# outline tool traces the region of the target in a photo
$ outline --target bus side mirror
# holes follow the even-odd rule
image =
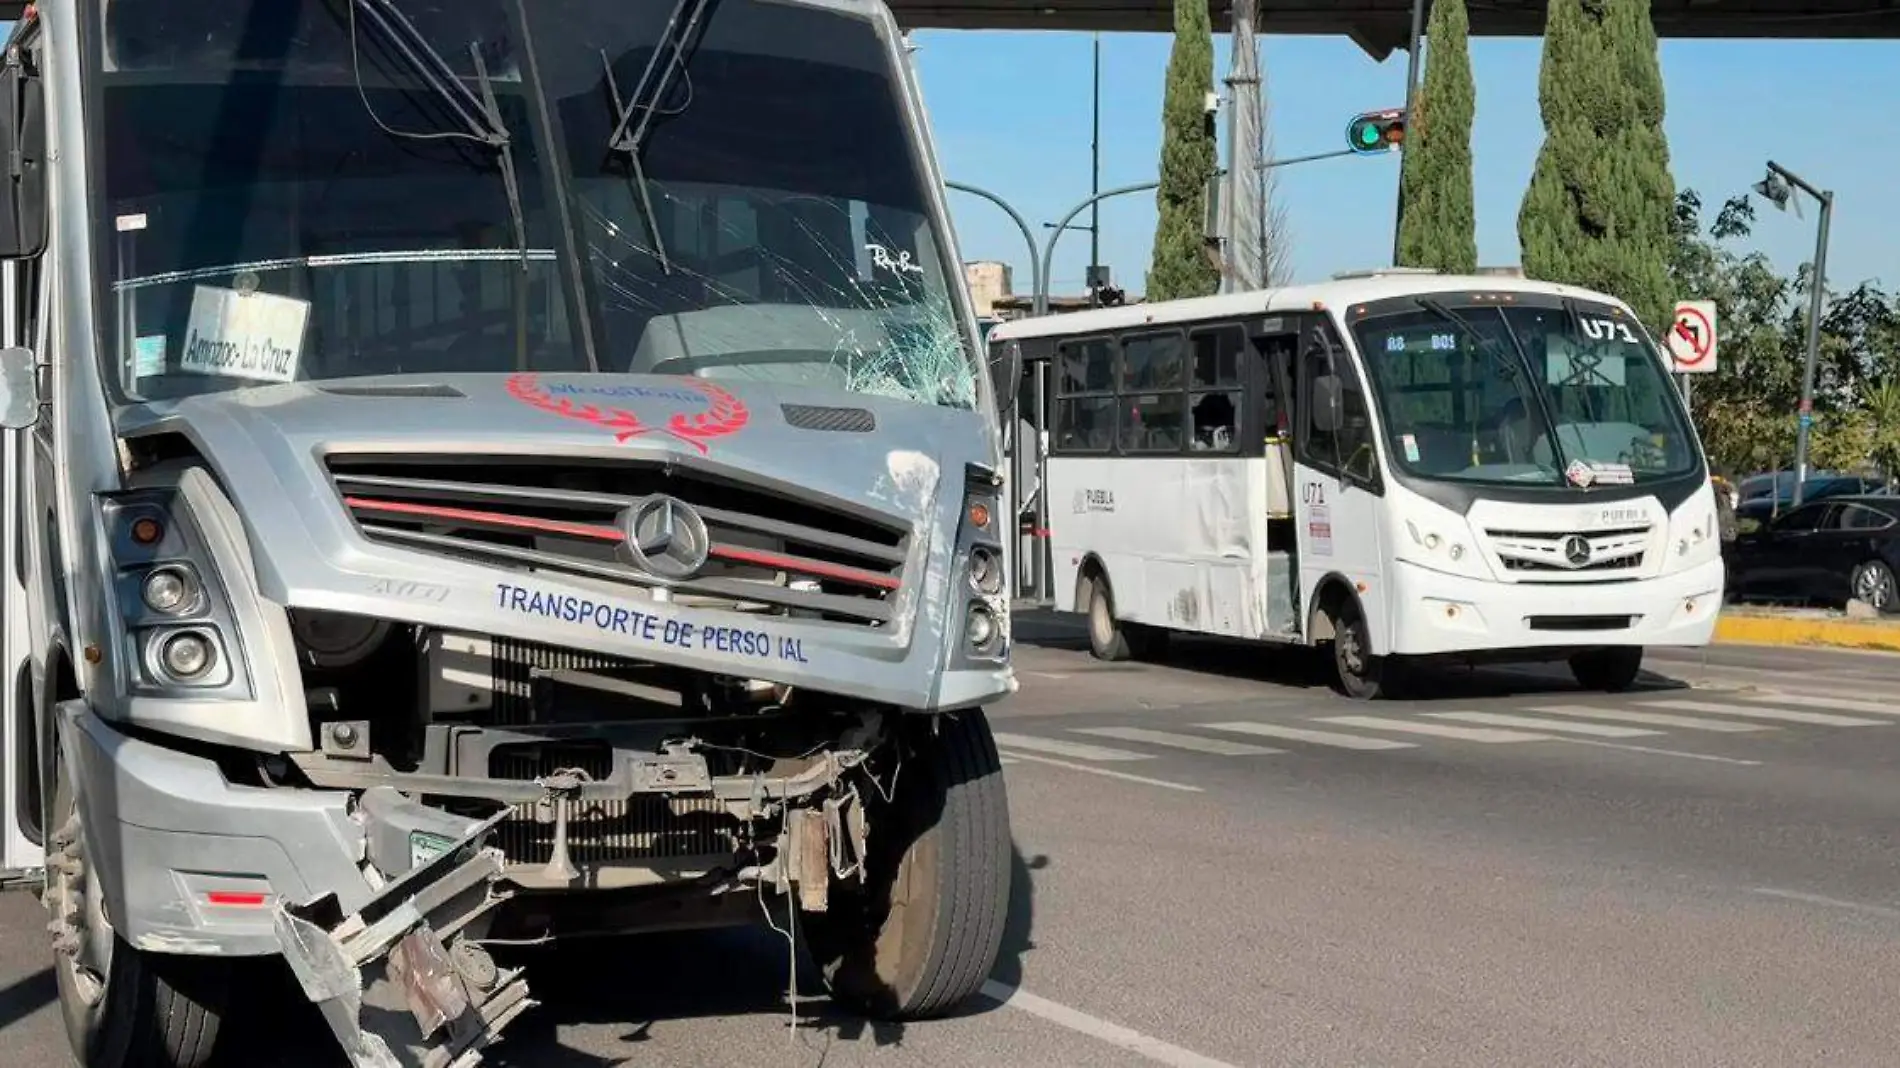
[[[999,421],[1006,420],[1015,413],[1019,402],[1022,383],[1023,360],[1020,341],[1010,341],[1001,346],[991,345],[988,358]]]
[[[37,361],[32,350],[19,347],[0,349],[0,427],[9,430],[27,429],[37,422],[40,404]]]
[[[34,259],[44,250],[47,240],[47,195],[44,170],[46,125],[39,77],[28,70],[24,52],[18,46],[8,48],[0,72],[0,260]]]
[[[1320,433],[1336,433],[1342,426],[1341,384],[1338,374],[1325,374],[1314,377],[1311,387],[1311,401],[1313,408],[1311,415],[1311,426]]]

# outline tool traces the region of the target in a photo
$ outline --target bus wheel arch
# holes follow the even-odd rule
[[[1352,584],[1343,575],[1333,573],[1323,577],[1316,587],[1308,623],[1308,644],[1326,653],[1333,687],[1344,695],[1355,699],[1370,700],[1394,696],[1399,673],[1395,658],[1373,654],[1370,627],[1363,604]]]
[[[1160,657],[1167,647],[1168,632],[1159,628],[1119,620],[1115,614],[1113,586],[1105,563],[1094,553],[1085,556],[1080,566],[1074,601],[1075,611],[1086,613],[1091,655],[1097,659],[1113,662],[1134,658],[1149,659]]]

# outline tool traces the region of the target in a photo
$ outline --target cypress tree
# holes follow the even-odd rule
[[[1468,274],[1477,268],[1471,141],[1475,107],[1475,88],[1468,52],[1469,23],[1465,0],[1437,0],[1431,7],[1423,81],[1414,104],[1417,114],[1408,117],[1408,141],[1403,150],[1401,181],[1403,207],[1399,240],[1400,264]]]
[[[1207,0],[1174,0],[1174,39],[1167,73],[1163,109],[1163,134],[1157,205],[1157,223],[1145,296],[1150,302],[1217,293],[1221,274],[1207,254],[1205,235],[1208,185],[1216,170],[1215,139],[1205,109],[1205,95],[1213,86],[1213,40]]]
[[[1675,196],[1663,124],[1664,93],[1649,0],[1550,0],[1540,76],[1540,104],[1546,134],[1518,219],[1523,267],[1529,277],[1586,286],[1624,299],[1659,337],[1674,307],[1668,273]]]

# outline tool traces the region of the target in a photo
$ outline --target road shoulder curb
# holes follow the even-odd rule
[[[1718,619],[1713,640],[1718,643],[1781,646],[1803,646],[1900,652],[1900,623],[1868,620],[1793,618],[1762,615],[1724,615]]]

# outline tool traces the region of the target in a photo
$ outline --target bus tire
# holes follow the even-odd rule
[[[1095,572],[1086,579],[1089,585],[1088,602],[1088,627],[1090,652],[1096,659],[1112,662],[1128,660],[1133,654],[1128,634],[1114,615],[1112,596],[1106,576]]]
[[[1630,688],[1640,676],[1644,650],[1642,646],[1614,646],[1593,649],[1574,654],[1569,661],[1574,679],[1582,688],[1606,692],[1621,692]]]
[[[903,750],[902,764],[886,764],[876,775],[882,786],[859,791],[868,804],[869,850],[863,883],[853,878],[833,882],[824,912],[800,912],[800,928],[833,998],[846,1008],[874,1019],[902,1022],[947,1014],[980,990],[997,961],[1010,904],[1013,845],[1000,759],[983,710],[973,709],[907,721],[898,741]]]
[[[56,761],[54,811],[57,829],[49,842],[45,902],[52,913],[55,981],[63,1020],[76,1061],[83,1068],[200,1068],[210,1060],[232,991],[230,961],[150,953],[130,945],[111,928],[102,897],[92,890],[80,814],[70,779],[61,763]]]
[[[1332,679],[1336,689],[1345,696],[1359,700],[1389,699],[1396,696],[1399,664],[1392,658],[1372,655],[1369,631],[1363,610],[1355,598],[1340,593],[1323,609],[1331,623],[1332,637],[1329,643]]]

